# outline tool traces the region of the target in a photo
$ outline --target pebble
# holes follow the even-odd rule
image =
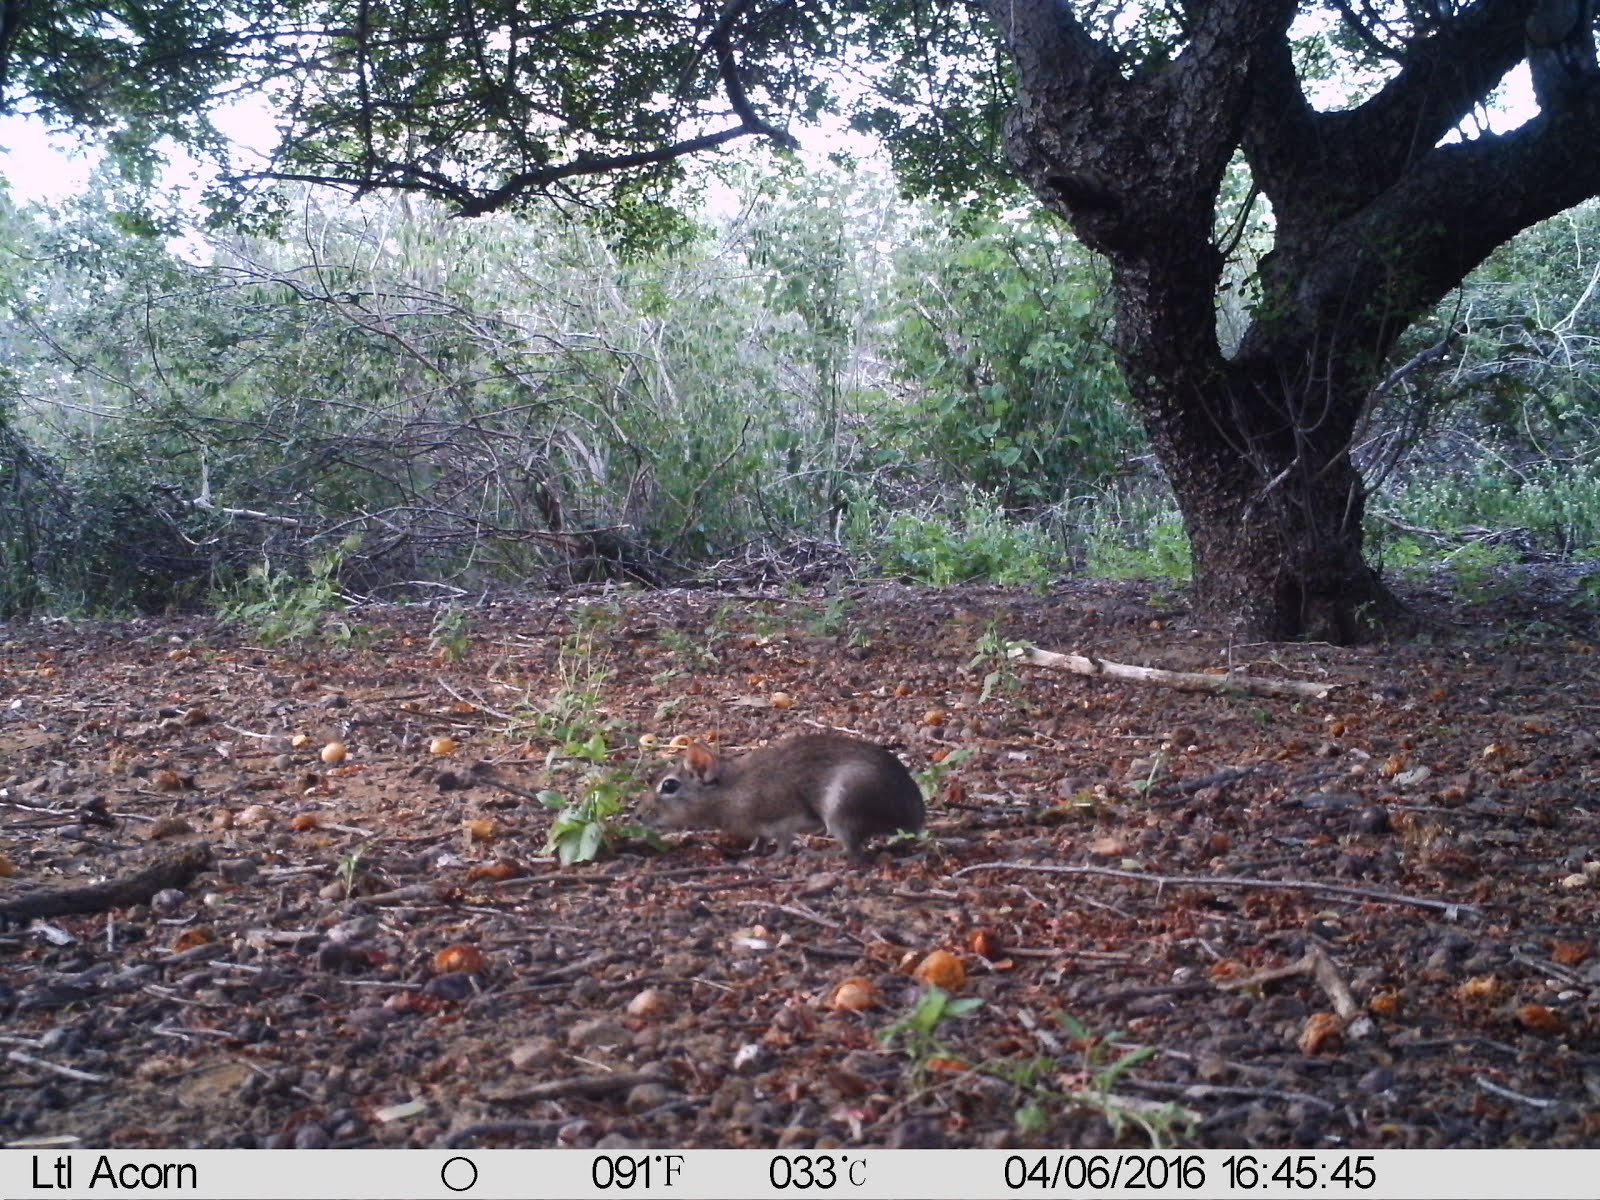
[[[553,1037],[535,1037],[519,1043],[512,1047],[507,1057],[514,1068],[520,1071],[529,1071],[536,1072],[548,1065],[556,1062],[561,1052],[559,1044]]]
[[[638,1084],[628,1092],[625,1102],[626,1111],[637,1114],[651,1110],[667,1103],[673,1094],[666,1086],[654,1082]]]
[[[619,1022],[603,1017],[579,1022],[571,1027],[567,1035],[568,1044],[574,1047],[613,1048],[630,1044],[633,1040],[633,1032]]]

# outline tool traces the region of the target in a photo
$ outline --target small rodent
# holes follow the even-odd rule
[[[863,859],[862,842],[871,835],[922,830],[926,811],[920,788],[900,760],[883,746],[845,736],[827,734],[792,737],[734,759],[723,759],[698,742],[688,747],[680,764],[661,779],[641,811],[646,824],[665,829],[716,829],[751,840],[774,838],[780,855],[788,852],[795,834],[826,831],[840,842],[851,858]]]

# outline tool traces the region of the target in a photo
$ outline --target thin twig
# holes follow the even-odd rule
[[[1248,877],[1159,875],[1113,868],[1080,865],[1064,866],[1006,861],[972,864],[953,873],[957,877],[981,870],[1010,870],[1072,875],[1096,875],[1161,886],[1179,886],[1301,891],[1340,896],[1438,910],[1452,916],[1463,914],[1481,918],[1481,910],[1476,906],[1456,901],[1445,901],[1393,892],[1306,880],[1274,880]]]
[[[88,1072],[52,1063],[23,1051],[14,1049],[7,1052],[7,1059],[21,1064],[33,1066],[77,1081],[99,1083],[108,1081],[110,1076]]]
[[[781,904],[766,900],[735,901],[735,907],[754,907],[779,911],[819,925],[863,945],[867,944],[866,940],[841,925],[805,908]]]
[[[1482,1089],[1500,1097],[1540,1109],[1547,1109],[1555,1106],[1559,1102],[1553,1099],[1530,1097],[1497,1084],[1481,1075],[1474,1076],[1474,1082]]]

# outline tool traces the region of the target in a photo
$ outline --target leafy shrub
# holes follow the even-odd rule
[[[904,248],[897,265],[895,334],[891,346],[898,375],[907,386],[879,420],[894,454],[934,460],[946,482],[971,486],[996,497],[1009,510],[1046,506],[1104,480],[1144,445],[1144,436],[1131,413],[1107,335],[1111,314],[1102,267],[1057,227],[1043,220],[969,222],[959,234],[930,220]]]
[[[266,560],[251,566],[243,583],[230,594],[220,597],[217,606],[224,619],[248,626],[264,645],[299,644],[332,634],[335,640],[350,641],[356,632],[352,626],[330,615],[345,605],[339,586],[339,572],[346,555],[357,548],[358,543],[353,539],[312,560],[307,577],[301,580],[288,570],[275,569]]]
[[[852,519],[853,537],[885,573],[937,586],[983,581],[1006,585],[1043,586],[1060,571],[1060,558],[1036,525],[1009,521],[998,504],[970,491],[963,509],[950,517],[935,511],[879,513],[867,506],[858,506]]]
[[[595,860],[627,841],[639,841],[658,849],[664,848],[664,843],[651,828],[623,819],[638,782],[630,773],[602,772],[591,775],[584,783],[581,798],[570,802],[556,791],[540,792],[539,799],[546,807],[556,812],[549,834],[546,853],[555,853],[563,866]]]
[[[1094,505],[1086,507],[1077,530],[1089,575],[1108,578],[1189,580],[1191,572],[1190,548],[1186,530],[1171,493],[1164,487],[1135,486],[1103,490]]]
[[[1389,515],[1405,524],[1453,536],[1485,531],[1516,532],[1526,549],[1569,555],[1600,546],[1600,461],[1569,463],[1540,462],[1519,470],[1493,459],[1470,473],[1420,470],[1389,490],[1375,506],[1376,513]],[[1374,532],[1383,537],[1381,521]]]

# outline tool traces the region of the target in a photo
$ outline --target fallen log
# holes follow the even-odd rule
[[[191,843],[166,851],[135,872],[121,877],[74,886],[14,891],[0,898],[0,926],[40,918],[99,912],[146,903],[160,890],[184,887],[211,864],[213,852],[207,843]]]
[[[1289,680],[1267,679],[1236,673],[1218,675],[1173,671],[1127,664],[1086,656],[1047,651],[1033,646],[1018,646],[1008,650],[1008,657],[1034,665],[1090,676],[1098,676],[1183,690],[1324,699],[1339,685]]]

